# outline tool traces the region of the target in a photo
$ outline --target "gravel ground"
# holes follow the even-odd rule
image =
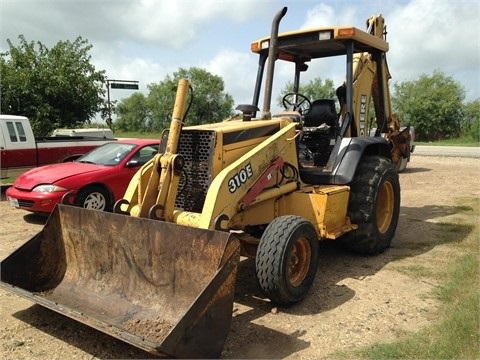
[[[434,270],[447,265],[457,250],[442,234],[443,228],[438,224],[456,216],[459,199],[479,198],[480,192],[478,181],[480,170],[478,159],[414,156],[405,172],[400,175],[402,194],[401,214],[396,235],[389,250],[375,257],[356,256],[342,250],[333,243],[321,243],[320,262],[314,286],[305,300],[290,308],[276,308],[263,298],[256,284],[252,260],[245,260],[240,263],[235,293],[232,325],[221,358],[264,358],[315,359],[328,358],[336,351],[393,340],[405,332],[416,331],[435,322],[441,315],[438,304],[430,292],[439,285],[438,280],[422,276],[411,276],[404,270],[416,265]],[[0,349],[5,359],[57,359],[148,358],[149,354],[8,292],[0,289],[0,308],[2,323],[0,330]],[[0,257],[4,258],[41,229],[45,222],[44,218],[10,207],[2,195],[0,206],[1,219],[0,236]],[[455,243],[467,237],[472,230],[466,227],[459,229]]]

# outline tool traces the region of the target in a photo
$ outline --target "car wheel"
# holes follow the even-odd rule
[[[107,193],[105,189],[99,186],[91,186],[86,188],[79,192],[77,199],[76,204],[81,207],[92,210],[98,210],[102,211],[109,210],[110,206],[110,198]]]

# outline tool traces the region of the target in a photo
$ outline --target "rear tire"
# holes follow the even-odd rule
[[[266,228],[262,236],[257,250],[255,262],[257,279],[264,294],[277,304],[286,306],[297,302],[303,299],[313,283],[318,265],[318,254],[319,248],[317,234],[312,224],[305,219],[298,216],[288,215],[276,218]]]
[[[99,186],[90,186],[79,192],[76,202],[78,206],[88,209],[93,210],[105,211],[110,210],[111,202],[107,192],[105,189]]]
[[[397,227],[400,208],[400,187],[398,174],[390,160],[377,156],[364,156],[358,166],[354,178],[351,184],[348,211],[348,215],[352,223],[358,225],[358,229],[344,235],[341,239],[343,246],[349,250],[362,254],[369,255],[381,253],[389,247]]]

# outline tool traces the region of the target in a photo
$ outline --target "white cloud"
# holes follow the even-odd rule
[[[250,41],[268,35],[273,15],[286,3],[289,9],[280,26],[281,31],[300,28],[350,24],[365,29],[365,21],[370,15],[382,13],[386,19],[390,49],[388,59],[393,81],[403,81],[417,78],[422,74],[440,70],[460,81],[466,88],[471,98],[480,97],[479,82],[480,43],[479,34],[480,3],[476,0],[451,1],[411,0],[299,1],[261,0],[147,0],[129,1],[107,0],[0,0],[0,51],[6,51],[6,39],[11,39],[15,45],[18,34],[24,34],[28,41],[39,41],[50,47],[60,40],[72,40],[80,35],[92,45],[92,60],[98,69],[106,69],[108,77],[140,81],[140,89],[145,91],[147,84],[160,81],[181,67],[201,66],[223,78],[228,92],[234,97],[236,104],[251,102],[257,69],[257,57],[249,52]],[[339,60],[337,65],[327,61],[319,65],[311,64],[309,71],[303,75],[304,82],[316,77],[334,80],[335,84],[343,81],[345,70],[344,63]],[[287,81],[293,79],[293,72],[277,63],[277,75],[274,81],[274,98]],[[128,92],[117,92],[115,96],[129,96]]]
[[[397,69],[397,74],[393,73],[394,80],[403,81],[416,79],[422,74],[430,75],[437,69],[449,76],[453,76],[464,85],[470,97],[479,97],[480,67],[480,43],[479,24],[480,6],[477,1],[450,2],[444,1],[425,1],[415,0],[403,7],[396,7],[387,17],[388,40],[390,44],[389,61],[391,69]]]
[[[201,66],[213,74],[217,75],[222,77],[226,86],[225,91],[233,96],[236,104],[252,103],[253,92],[256,78],[257,70],[256,63],[257,65],[256,57],[245,52],[242,52],[226,49],[221,51],[211,60],[207,63]]]
[[[204,31],[207,26],[219,19],[235,24],[247,21],[252,13],[266,7],[270,1],[264,1],[258,4],[251,1],[194,0],[142,0],[128,3],[121,2],[112,7],[108,20],[114,23],[116,22],[123,28],[122,32],[131,40],[143,43],[153,43],[170,47],[176,49],[180,49],[190,43],[194,42]]]
[[[387,55],[393,82],[415,80],[423,74],[430,75],[436,70],[440,70],[448,76],[452,76],[466,88],[468,100],[480,97],[480,2],[476,0],[452,1],[440,1],[422,0],[400,1],[387,0],[389,1],[353,2],[344,2],[340,4],[333,2],[323,2],[306,11],[306,19],[300,28],[321,27],[327,25],[346,25],[351,24],[361,29],[365,29],[365,21],[370,15],[382,13],[385,18],[387,26],[387,40],[390,45],[390,50]],[[327,69],[323,67],[315,70],[324,78],[330,78],[337,82],[339,78],[337,71],[343,71],[341,67]],[[366,13],[366,3],[373,13]]]
[[[392,52],[395,56],[397,62],[405,65],[410,64],[410,68],[415,69],[420,65],[426,69],[438,67],[451,68],[478,65],[479,41],[478,5],[468,6],[469,3],[412,1],[409,5],[393,13],[389,21],[389,40],[392,44]]]
[[[108,42],[121,38],[125,41],[133,41],[143,43],[154,43],[175,48],[179,48],[199,37],[206,26],[220,19],[231,22],[232,24],[245,22],[251,19],[253,14],[266,11],[274,0],[265,0],[260,2],[250,1],[194,0],[142,0],[138,1],[94,0],[25,0],[21,1],[1,1],[1,25],[2,37],[14,39],[21,33],[32,39],[40,39],[48,45],[53,45],[59,40],[72,39],[80,35],[85,38]]]
[[[307,11],[306,20],[301,26],[302,29],[321,27],[329,26],[344,25],[351,25],[358,24],[360,20],[364,20],[358,18],[355,6],[347,6],[341,9],[341,11],[335,11],[334,7],[326,4],[327,3],[321,3],[310,9]]]

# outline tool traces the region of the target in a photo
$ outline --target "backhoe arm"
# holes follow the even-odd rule
[[[355,136],[366,137],[370,136],[369,125],[370,96],[373,101],[376,117],[377,137],[383,132],[391,147],[392,161],[396,164],[403,158],[409,157],[410,147],[410,134],[408,129],[400,132],[400,122],[398,116],[392,112],[389,84],[391,77],[388,66],[385,52],[373,53],[367,52],[353,54],[353,85],[354,121],[346,132],[346,136]],[[366,22],[367,32],[386,41],[386,28],[384,18],[380,15],[370,17]],[[341,105],[340,120],[346,119],[346,107],[345,84],[336,90]]]

